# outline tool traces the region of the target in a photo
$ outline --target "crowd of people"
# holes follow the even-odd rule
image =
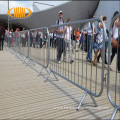
[[[15,28],[17,29],[13,32],[13,28],[12,30],[7,29],[9,30],[4,30],[6,31],[5,34],[5,39],[9,47],[13,47],[13,40],[14,42],[17,47],[19,46],[19,41],[23,48],[24,47],[28,46],[28,32],[24,27],[22,31],[21,32],[19,28]],[[47,37],[47,33],[46,32],[43,34],[42,30],[33,30],[35,31],[30,31],[30,47],[37,48],[39,47],[40,48],[45,45],[46,46]]]
[[[105,63],[104,67],[106,68],[107,60],[106,53],[109,41],[109,32],[106,28],[107,18],[108,17],[100,15],[99,17],[102,19],[103,19],[103,24],[100,21],[97,22],[99,23],[95,26],[94,22],[90,22],[89,21],[87,30],[84,30],[84,32],[81,32],[78,27],[76,31],[75,30],[74,28],[72,31],[72,27],[70,25],[66,26],[60,26],[55,28],[55,32],[57,33],[57,40],[56,38],[57,46],[57,59],[58,63],[61,63],[61,57],[63,53],[63,61],[66,61],[66,49],[68,46],[69,50],[70,63],[74,62],[74,60],[72,60],[72,52],[74,55],[74,51],[77,52],[80,48],[86,52],[87,52],[86,60],[96,66],[96,58],[98,63],[99,63],[100,56],[102,60],[103,48],[103,32],[105,32],[105,39],[107,40],[105,43]],[[118,27],[120,27],[119,18],[119,16],[115,21],[112,30],[112,34],[111,43],[112,48],[111,63],[112,63],[114,57],[118,50],[117,61],[117,65],[118,73],[120,73],[120,37],[118,34]],[[59,18],[56,22],[56,25],[60,25],[64,23],[63,17],[63,13],[61,10],[59,13]],[[92,51],[94,48],[94,60],[92,60]],[[113,16],[114,18],[120,12],[116,11]],[[70,17],[67,21],[67,23],[69,23],[71,22]],[[104,23],[105,28],[105,31],[103,31],[103,26]],[[91,18],[95,18],[95,15],[92,15]],[[111,70],[113,69],[111,68],[110,68]],[[99,51],[99,56],[98,54]]]
[[[73,56],[76,51],[77,53],[80,49],[85,51],[87,53],[86,60],[96,66],[96,61],[99,63],[100,56],[102,60],[103,46],[103,25],[102,23],[98,21],[98,24],[95,26],[94,22],[88,22],[88,27],[83,31],[82,32],[79,28],[75,29],[70,25],[69,24],[65,26],[60,26],[55,28],[54,31],[49,31],[50,33],[50,47],[55,48],[57,48],[57,60],[60,65],[61,61],[61,57],[63,53],[63,60],[65,63],[66,59],[66,54],[67,48],[68,46],[68,49],[70,61],[71,65],[74,61]],[[16,46],[19,46],[19,41],[22,45],[22,47],[26,47],[28,44],[28,31],[25,31],[25,27],[21,32],[19,32],[19,28],[16,28],[16,29],[13,36],[13,29],[11,30],[7,29],[5,33],[5,37],[9,47],[13,46],[13,40],[15,40],[15,42]],[[44,45],[46,48],[46,44],[48,41],[48,36],[47,32],[42,32],[42,30],[34,30],[29,32],[30,36],[30,47],[37,48],[42,48]],[[120,74],[120,42],[118,38],[120,37],[118,34],[118,27],[120,26],[119,19],[120,18],[117,18],[114,23],[112,33],[112,47],[111,64],[112,62],[114,57],[117,52],[118,51],[118,71]],[[103,19],[103,20],[105,27],[105,39],[107,39],[108,41],[106,42],[105,43],[105,66],[103,67],[106,67],[107,61],[106,52],[107,50],[109,38],[109,32],[106,28],[107,18],[108,17],[100,15],[99,18]],[[59,18],[60,19],[56,20],[56,26],[65,23],[63,19],[63,12],[61,11],[59,11]],[[1,39],[3,38],[2,35],[3,28],[1,27],[0,31]],[[3,49],[3,44],[0,40],[0,49]],[[70,23],[72,19],[68,18],[66,23]],[[94,58],[92,61],[92,52],[94,50]],[[119,13],[120,12],[116,11],[113,16],[113,17]],[[95,15],[92,15],[91,18],[95,18]],[[119,43],[118,48],[116,45]],[[20,41],[19,39],[20,37]],[[99,52],[99,56],[98,54]]]

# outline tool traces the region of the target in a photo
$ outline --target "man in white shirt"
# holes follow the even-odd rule
[[[39,44],[41,45],[39,45],[41,49],[42,47],[43,35],[42,31],[41,29],[38,33],[40,37],[40,43]]]
[[[72,58],[72,52],[71,45],[72,47],[71,42],[72,28],[71,26],[65,26],[65,38],[64,36],[65,44],[65,48],[63,61],[65,62],[66,60],[66,51],[68,46],[69,50],[69,55],[70,59],[70,63],[71,65],[73,61]],[[67,21],[67,23],[70,23],[71,22],[70,17]]]
[[[87,44],[88,48],[88,53],[86,58],[88,61],[89,62],[93,63],[92,62],[92,58],[91,53],[92,55],[92,50],[94,43],[94,33],[95,27],[93,22],[89,22],[88,25],[88,31],[87,29],[88,35],[88,46]],[[92,14],[91,18],[95,18],[94,14],[93,16]]]

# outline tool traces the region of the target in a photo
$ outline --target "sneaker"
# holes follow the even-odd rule
[[[62,61],[58,61],[59,65],[61,62]]]
[[[75,60],[70,60],[70,64],[72,64],[74,61]]]

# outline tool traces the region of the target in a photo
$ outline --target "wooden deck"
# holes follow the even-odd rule
[[[36,72],[28,66],[28,67],[19,60],[21,59],[14,58],[16,57],[9,52],[11,51],[3,50],[5,51],[0,51],[0,119],[109,119],[114,109],[112,105],[110,103],[107,97],[106,87],[104,87],[103,95],[94,99],[98,102],[98,107],[94,107],[94,105],[89,95],[86,97],[79,111],[76,111],[76,108],[84,93],[84,91],[65,80],[59,77],[58,76],[59,81],[56,81],[53,75],[51,74],[48,81],[44,83],[44,80],[47,74],[45,70],[43,70],[42,75],[38,77]],[[120,120],[120,116],[119,112],[118,112],[115,118]],[[43,67],[35,65],[39,71]]]

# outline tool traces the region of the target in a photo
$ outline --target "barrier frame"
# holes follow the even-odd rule
[[[113,120],[118,110],[120,111],[120,106],[117,105],[112,101],[110,93],[110,87],[109,89],[110,85],[110,68],[111,64],[110,66],[111,62],[111,56],[110,58],[111,54],[111,35],[109,32],[109,42],[108,46],[109,44],[108,49],[108,69],[107,73],[108,71],[107,85],[107,95],[109,100],[111,104],[114,108],[114,110],[110,119]],[[114,23],[117,17],[118,18],[119,17],[120,19],[120,14],[117,14],[112,20],[111,22],[109,31],[112,30],[112,26]]]
[[[58,82],[58,78],[55,76],[57,75],[68,81],[78,87],[85,91],[85,92],[77,108],[77,112],[78,111],[87,94],[89,94],[92,100],[96,107],[97,106],[98,106],[94,98],[94,97],[98,97],[101,96],[102,92],[103,92],[104,80],[104,62],[103,62],[105,58],[104,59],[105,53],[105,31],[106,31],[104,23],[102,19],[98,18],[92,18],[94,19],[89,19],[77,21],[68,23],[66,23],[59,25],[54,25],[50,26],[50,30],[52,28],[64,26],[76,24],[74,25],[79,24],[85,23],[98,21],[102,23],[103,27],[103,47],[102,62],[102,73],[101,77],[102,75],[101,80],[101,89],[99,93],[100,94],[96,94],[93,92],[78,84],[67,78],[62,75],[61,75],[53,70],[51,69],[50,64],[49,64],[49,67],[50,71],[46,78],[44,82],[46,82],[48,79],[51,73],[51,71],[57,80]],[[50,63],[50,55],[49,57],[49,63]]]

